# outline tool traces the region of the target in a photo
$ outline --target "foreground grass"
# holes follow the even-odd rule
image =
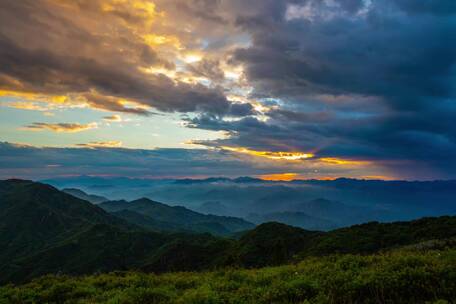
[[[420,252],[407,250],[368,256],[342,255],[319,258],[309,258],[296,265],[291,265],[253,270],[233,269],[199,273],[173,273],[160,275],[129,272],[119,272],[81,277],[53,276],[42,277],[24,285],[0,287],[0,303],[166,303],[331,303],[452,303],[456,298],[456,249]]]

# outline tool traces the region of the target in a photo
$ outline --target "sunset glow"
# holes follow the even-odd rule
[[[275,160],[279,160],[296,161],[313,158],[314,154],[310,153],[292,152],[284,152],[262,151],[257,151],[239,147],[233,147],[223,146],[222,149],[239,153],[247,154],[253,156],[262,157]]]
[[[276,174],[272,174],[260,175],[259,178],[260,178],[267,181],[291,181],[297,179],[299,176],[299,174],[295,173],[278,173]]]
[[[10,146],[20,142],[45,149],[49,147],[88,149],[122,148],[132,154],[128,161],[147,151],[174,149],[166,152],[192,156],[183,163],[198,163],[200,172],[187,172],[188,165],[161,160],[175,176],[208,176],[212,174],[233,176],[266,176],[272,172],[292,172],[305,178],[382,176],[403,179],[455,179],[456,142],[452,126],[456,113],[451,101],[455,99],[455,46],[441,38],[453,31],[454,23],[451,7],[439,3],[421,4],[398,0],[358,1],[243,1],[231,0],[209,1],[159,0],[24,0],[1,2],[0,19],[0,141]],[[118,167],[120,176],[127,166],[140,166],[140,162]],[[102,165],[86,173],[104,173]],[[137,176],[149,176],[150,171],[137,171]]]

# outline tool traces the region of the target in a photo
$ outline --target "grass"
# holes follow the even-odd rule
[[[117,272],[80,277],[58,276],[44,276],[24,285],[0,287],[0,303],[108,303],[112,304],[149,303],[184,303],[193,304],[230,303],[366,303],[452,303],[456,298],[456,249],[429,250],[404,249],[386,253],[361,256],[349,254],[307,258],[298,264],[249,270],[245,269],[227,269],[209,272],[194,273],[190,272],[172,273],[158,275],[135,272]]]

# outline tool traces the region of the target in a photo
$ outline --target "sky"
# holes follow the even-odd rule
[[[14,177],[35,179],[83,175],[149,178],[200,178],[212,176],[252,176],[276,180],[352,178],[426,180],[456,178],[456,0],[143,0],[0,0],[0,178]]]

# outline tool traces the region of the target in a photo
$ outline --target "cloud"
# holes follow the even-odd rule
[[[70,133],[75,133],[90,130],[98,127],[98,124],[94,122],[86,124],[72,123],[54,123],[56,124],[49,123],[35,122],[31,124],[24,127],[25,130],[34,131],[40,131],[47,130],[55,132]]]
[[[0,146],[0,178],[7,178],[14,177],[34,179],[71,175],[102,175],[153,178],[182,178],[189,177],[222,176],[232,177],[280,174],[284,172],[293,172],[303,178],[311,178],[348,176],[359,177],[378,174],[389,176],[382,168],[373,167],[368,169],[327,164],[311,159],[301,162],[272,159],[266,157],[250,155],[233,151],[209,149],[174,149],[162,148],[153,150],[116,148],[108,148],[105,144],[95,143],[84,144],[73,147],[61,148],[37,147],[2,142]]]
[[[186,120],[189,127],[224,131],[232,136],[228,138],[200,143],[212,147],[226,146],[257,151],[281,151],[311,153],[328,160],[374,161],[399,175],[421,175],[453,177],[456,169],[456,131],[451,125],[456,116],[456,108],[453,101],[456,97],[456,43],[448,40],[456,25],[454,0],[440,2],[399,0],[365,1],[350,0],[322,1],[268,1],[256,11],[250,11],[250,4],[237,16],[236,24],[251,35],[252,40],[249,46],[233,50],[232,63],[242,65],[247,82],[253,89],[249,96],[265,104],[275,102],[274,106],[260,116],[243,118],[235,121],[202,115]]]
[[[235,148],[234,147],[222,146],[221,149],[254,156],[258,157],[262,157],[275,160],[298,161],[315,157],[312,153],[290,152],[272,151],[256,151],[241,147]]]
[[[183,117],[187,127],[224,132],[229,136],[215,141],[200,141],[199,144],[234,157],[253,158],[252,154],[224,151],[219,147],[278,153],[311,153],[316,156],[313,162],[306,162],[306,168],[345,166],[341,173],[359,174],[346,171],[350,168],[377,166],[380,173],[370,171],[369,175],[389,175],[453,178],[456,171],[456,131],[454,124],[456,113],[456,41],[452,38],[456,24],[456,2],[452,0],[430,1],[396,0],[250,0],[160,0],[152,1],[102,0],[63,2],[39,0],[5,1],[0,7],[0,96],[14,96],[55,105],[89,107],[101,110],[150,116],[152,109],[167,112],[193,113]],[[276,173],[301,171],[283,167]],[[106,24],[117,34],[106,34]]]
[[[392,2],[400,8],[408,13],[413,14],[420,14],[443,15],[456,15],[456,4],[453,0],[431,1],[424,1],[402,0],[393,0]]]
[[[118,148],[122,147],[122,142],[120,141],[105,141],[103,142],[93,142],[78,144],[75,146],[90,148]]]
[[[4,103],[4,106],[12,108],[25,110],[42,111],[47,111],[50,109],[34,102],[22,101],[17,101],[19,102],[14,102]]]
[[[120,122],[122,121],[122,117],[119,115],[110,115],[112,116],[107,116],[103,117],[103,120],[110,122]]]
[[[193,76],[205,75],[209,77],[220,77],[220,73],[206,65],[194,69],[195,75],[183,79],[170,77],[162,73],[153,73],[149,70],[157,68],[172,72],[180,55],[180,48],[164,42],[147,39],[145,35],[152,29],[166,31],[165,21],[152,2],[135,0],[132,6],[129,1],[81,1],[73,3],[66,3],[42,0],[34,1],[27,0],[20,2],[4,2],[0,14],[0,65],[2,69],[0,75],[0,89],[31,98],[38,96],[47,96],[50,103],[55,96],[62,96],[69,104],[75,103],[103,110],[147,115],[150,107],[166,112],[206,112],[222,116],[230,109],[230,103],[226,98],[222,89],[196,81]],[[118,35],[106,35],[105,24],[110,24],[114,32],[123,33]],[[163,33],[164,38],[172,35]]]

